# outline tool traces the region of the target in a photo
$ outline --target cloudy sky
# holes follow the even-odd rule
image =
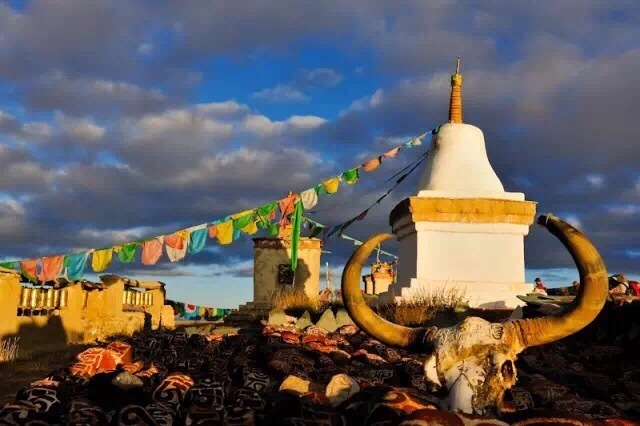
[[[640,4],[635,0],[482,1],[327,1],[319,2],[239,0],[233,2],[93,0],[0,1],[0,258],[20,259],[109,246],[210,221],[308,188],[447,120],[449,80],[457,55],[461,56],[464,79],[464,119],[484,130],[490,160],[508,191],[524,192],[529,200],[537,201],[539,213],[551,212],[575,223],[597,244],[611,272],[640,273],[640,151],[637,147],[640,100]],[[252,241],[247,236],[223,249],[211,242],[205,252],[187,257],[182,263],[111,268],[119,273],[164,280],[173,299],[230,308],[251,298]],[[329,225],[349,220],[391,186],[384,181],[425,151],[426,147],[407,151],[333,197],[323,199],[311,217]],[[533,226],[526,243],[527,278],[539,275],[551,283],[575,279],[571,259],[554,237]],[[347,233],[359,239],[388,228],[387,217],[396,202],[416,192],[417,173]],[[354,248],[348,241],[329,240],[326,259],[337,271]]]

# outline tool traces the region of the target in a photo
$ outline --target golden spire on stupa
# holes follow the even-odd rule
[[[455,75],[454,73],[451,77],[451,93],[450,97],[449,118],[449,123],[462,123],[462,96],[461,89],[463,81],[462,75],[460,73],[459,75],[460,59],[459,55],[457,58]]]

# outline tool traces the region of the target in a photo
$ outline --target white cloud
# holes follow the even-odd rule
[[[61,131],[68,137],[77,140],[91,142],[96,142],[102,139],[105,134],[105,128],[95,124],[91,121],[86,119],[81,119],[64,116],[59,116]]]
[[[84,116],[90,113],[96,115],[111,115],[130,114],[137,115],[164,109],[173,102],[159,89],[147,89],[125,81],[71,76],[62,71],[55,71],[44,75],[34,80],[32,86],[28,88],[26,100],[28,105],[36,109],[52,109],[71,114]]]
[[[234,100],[229,100],[222,102],[216,102],[197,104],[195,107],[197,111],[207,114],[211,114],[215,116],[234,117],[232,116],[243,115],[249,112],[248,106],[240,104]]]
[[[603,175],[599,174],[587,174],[586,179],[591,186],[598,189],[603,188],[605,184],[605,178]]]
[[[243,125],[251,132],[258,136],[265,137],[280,135],[288,131],[295,132],[302,132],[315,130],[327,123],[327,120],[317,116],[294,116],[282,121],[272,121],[267,116],[252,114],[245,118]]]
[[[148,55],[152,54],[154,50],[154,46],[152,43],[148,42],[143,42],[145,43],[141,43],[138,47],[138,52],[142,55]]]
[[[286,84],[282,84],[271,88],[267,88],[256,92],[251,95],[252,98],[258,100],[275,103],[298,102],[306,102],[310,99],[305,94],[293,86]]]

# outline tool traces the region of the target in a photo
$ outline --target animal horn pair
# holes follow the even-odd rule
[[[608,293],[608,285],[606,268],[597,250],[584,234],[560,219],[551,215],[539,216],[538,223],[546,228],[559,239],[571,254],[578,269],[581,283],[575,300],[571,306],[557,315],[539,318],[516,320],[505,323],[505,333],[511,333],[512,339],[521,343],[521,350],[527,347],[545,344],[564,338],[584,328],[598,315],[605,303]],[[342,278],[342,291],[345,307],[356,325],[373,337],[388,345],[405,348],[413,347],[426,349],[429,340],[428,336],[433,332],[434,328],[414,328],[402,326],[383,319],[372,310],[365,301],[360,288],[360,283],[363,266],[374,249],[381,243],[391,238],[392,234],[379,234],[372,237],[364,243],[353,253],[344,270]]]

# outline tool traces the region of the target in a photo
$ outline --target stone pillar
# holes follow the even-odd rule
[[[15,336],[18,332],[18,324],[17,311],[21,290],[19,275],[15,273],[6,272],[0,272],[0,340],[6,338]]]
[[[161,288],[156,289],[150,289],[145,292],[152,294],[153,299],[151,305],[146,308],[146,310],[152,317],[151,319],[152,329],[157,329],[160,324],[161,311],[165,303],[165,296],[164,298],[165,291]]]
[[[321,244],[319,239],[300,238],[298,258],[298,263],[293,286],[279,282],[279,268],[285,268],[290,265],[291,245],[289,240],[277,238],[254,238],[254,302],[270,302],[273,294],[284,289],[302,290],[310,297],[315,298],[319,295]]]
[[[364,290],[365,294],[373,294],[374,290],[373,289],[373,279],[371,274],[362,277],[364,282]]]
[[[59,309],[59,314],[61,322],[67,338],[67,343],[80,343],[86,340],[85,304],[88,300],[88,294],[83,288],[81,282],[73,282],[60,290],[66,294],[66,302],[65,306]],[[62,293],[60,298],[63,298]]]

